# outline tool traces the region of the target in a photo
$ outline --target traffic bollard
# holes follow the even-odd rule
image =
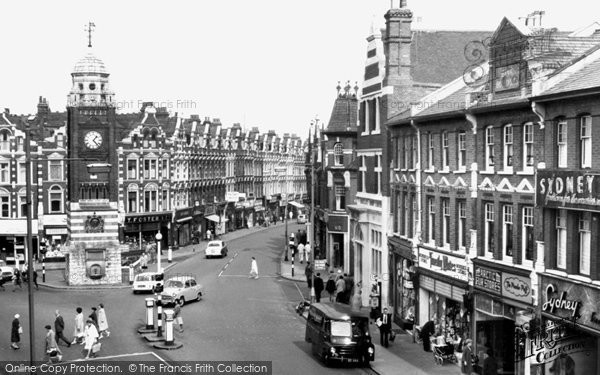
[[[145,299],[146,303],[146,329],[154,329],[154,307],[155,303],[154,298],[150,297]]]
[[[291,269],[291,276],[294,277],[294,253],[292,253]]]
[[[42,282],[46,283],[46,279],[45,262],[45,257],[43,257],[42,260]]]
[[[168,263],[171,263],[172,261],[172,248],[170,245],[168,248],[167,259]]]
[[[171,309],[167,309],[169,310],[164,310],[164,314],[166,315],[165,324],[165,340],[164,344],[167,346],[173,345],[174,343],[174,335],[173,331],[174,317],[174,311]]]
[[[156,301],[157,309],[157,337],[162,337],[163,325],[163,315],[161,295],[159,293],[157,296],[157,303]]]

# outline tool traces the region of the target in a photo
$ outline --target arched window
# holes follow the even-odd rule
[[[27,217],[27,202],[26,197],[27,197],[25,188],[23,188],[19,190],[18,195],[18,217]]]
[[[7,130],[4,130],[0,131],[0,151],[10,151],[10,132]]]
[[[360,224],[357,224],[355,230],[354,236],[355,240],[359,241],[363,241],[364,239],[362,230]]]
[[[157,198],[158,191],[158,186],[154,184],[150,184],[145,186],[144,193],[144,212],[156,212],[158,209],[158,196]]]
[[[10,207],[10,192],[4,189],[0,189],[0,217],[4,218],[8,218],[11,216]]]
[[[127,188],[127,212],[133,213],[138,212],[138,197],[139,189],[137,184],[130,184]]]
[[[338,142],[334,146],[334,164],[340,166],[338,165],[343,165],[343,144]]]
[[[63,213],[63,190],[59,185],[54,185],[48,190],[49,213]]]

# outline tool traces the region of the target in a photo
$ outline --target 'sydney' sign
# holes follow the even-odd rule
[[[586,209],[600,211],[600,174],[585,173],[580,171],[553,171],[541,170],[537,172],[536,191],[536,199],[537,205],[542,205],[550,207],[566,207]]]
[[[571,314],[571,318],[576,318],[578,310],[581,304],[580,301],[572,300],[567,299],[567,292],[563,290],[559,297],[554,295],[558,293],[555,288],[553,284],[548,284],[546,288],[546,301],[542,306],[542,310],[550,313],[555,314],[555,310],[563,310],[567,311]]]

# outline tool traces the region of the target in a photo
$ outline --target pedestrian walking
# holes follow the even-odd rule
[[[38,277],[38,274],[36,270],[34,268],[33,273],[33,281],[37,291],[38,289],[39,291],[39,286],[37,281]]]
[[[344,302],[344,293],[346,285],[343,276],[339,276],[336,282],[335,283],[336,287],[335,296],[335,301],[338,302]]]
[[[362,307],[362,291],[361,284],[360,282],[356,284],[356,287],[353,294],[351,304],[351,309],[354,311],[360,311]]]
[[[61,339],[67,344],[68,348],[69,347],[71,346],[71,342],[65,338],[64,333],[65,324],[63,318],[60,314],[59,310],[55,310],[55,319],[54,323],[56,340],[57,346]]]
[[[210,229],[207,229],[206,233],[206,237],[209,242],[212,238],[212,233]]]
[[[310,242],[306,242],[306,244],[304,246],[304,251],[307,262],[311,260],[311,247]]]
[[[307,264],[305,268],[305,274],[309,290],[312,289],[312,281],[313,269],[311,263],[310,265],[310,261],[307,261]]]
[[[175,302],[174,310],[174,314],[173,316],[175,323],[179,325],[179,332],[182,333],[184,332],[183,325],[183,320],[181,312],[183,303],[179,301]]]
[[[97,331],[98,331],[98,323],[97,308],[94,306],[91,307],[92,311],[91,313],[88,317],[93,321]]]
[[[330,274],[329,278],[326,284],[325,289],[328,293],[330,302],[334,302],[335,298],[335,294],[336,286],[333,275],[334,274]]]
[[[251,267],[249,275],[249,279],[250,278],[258,279],[259,278],[257,262],[255,258],[256,257],[252,257],[251,263]]]
[[[346,273],[344,273],[345,288],[344,293],[344,303],[350,304],[352,296],[352,294],[354,286],[354,279]]]
[[[22,289],[22,276],[20,270],[17,268],[14,269],[13,280],[13,292],[15,292],[18,285],[19,289]]]
[[[83,344],[84,342],[85,327],[84,322],[83,311],[81,307],[77,307],[76,310],[75,322],[74,331],[74,335],[73,333],[74,338],[72,342],[72,344],[78,343]]]
[[[380,331],[380,342],[381,346],[385,347],[389,347],[389,338],[391,330],[391,314],[389,313],[387,308],[384,308],[381,317],[377,319],[377,325]]]
[[[305,246],[304,244],[300,242],[297,246],[298,258],[299,259],[301,264],[303,263],[305,252]]]
[[[91,356],[95,357],[95,353],[93,353],[93,347],[96,343],[99,336],[95,325],[92,319],[87,319],[84,331],[84,345],[83,354],[85,355],[85,359],[89,359]]]
[[[15,314],[12,322],[11,333],[11,348],[15,350],[20,349],[20,336],[23,332],[23,329],[21,325],[19,320],[20,316],[19,314]]]
[[[51,325],[46,325],[45,328],[47,330],[45,338],[45,354],[48,358],[48,363],[51,363],[59,361],[62,359],[62,352],[59,348],[55,337],[55,333],[52,329]]]
[[[466,375],[471,375],[473,372],[471,356],[472,357],[472,339],[466,339],[463,345],[463,349],[461,361],[461,374]]]
[[[324,288],[324,284],[323,280],[320,276],[320,273],[317,273],[315,278],[314,281],[314,285],[316,302],[319,303],[321,298],[321,294]]]
[[[98,320],[99,334],[99,338],[102,338],[104,336],[109,337],[111,332],[107,329],[109,328],[107,320],[106,314],[103,303],[100,303],[99,306],[97,313]]]

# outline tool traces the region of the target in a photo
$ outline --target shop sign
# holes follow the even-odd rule
[[[538,206],[569,208],[600,211],[600,175],[581,171],[573,170],[571,171],[541,170],[537,172],[536,189],[536,201]]]
[[[317,271],[322,271],[326,270],[326,260],[324,259],[315,259],[314,262],[315,262],[314,266],[314,270]]]
[[[177,210],[175,211],[174,220],[178,220],[182,218],[192,217],[193,208],[186,208],[184,209]]]
[[[347,233],[348,229],[348,217],[346,216],[329,216],[328,219],[327,224],[327,228],[329,232],[338,232]]]
[[[225,198],[226,202],[237,202],[239,199],[239,192],[226,192],[225,194]]]
[[[257,212],[263,211],[265,210],[264,206],[260,205],[262,204],[258,204],[254,206],[254,210]]]
[[[59,235],[68,234],[68,229],[66,228],[47,228],[45,229],[46,235]]]
[[[475,266],[474,286],[479,288],[493,293],[500,294],[502,293],[502,277],[501,272],[496,271],[479,266]]]
[[[521,301],[527,303],[532,303],[532,291],[531,282],[530,278],[502,272],[502,295],[508,298]]]
[[[133,216],[129,216],[125,217],[125,224],[140,224],[147,223],[171,221],[171,213],[164,213],[160,214],[151,215]]]
[[[419,252],[419,267],[427,269],[467,282],[469,274],[466,260],[463,258],[442,254],[434,251],[426,250],[421,248]]]
[[[567,291],[562,290],[558,297],[558,288],[552,284],[548,284],[545,289],[546,289],[545,294],[546,300],[542,306],[542,310],[554,314],[559,315],[558,312],[561,311],[565,311],[569,313],[571,318],[576,318],[578,310],[580,306],[580,301],[572,299],[567,299]]]

